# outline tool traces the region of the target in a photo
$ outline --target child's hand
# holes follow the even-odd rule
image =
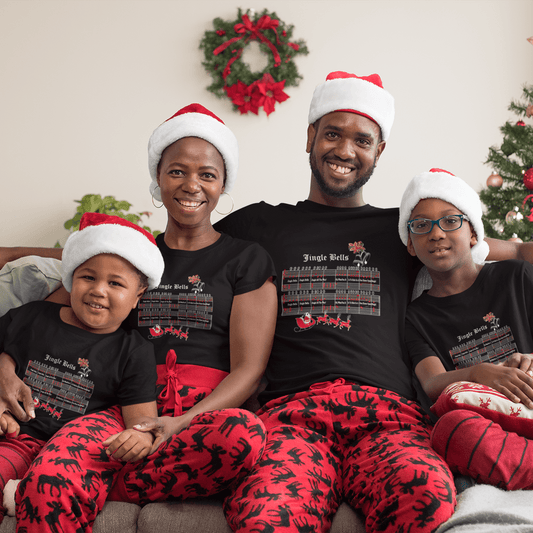
[[[514,353],[501,365],[513,368],[518,368],[528,374],[529,376],[533,377],[533,355],[531,354]]]
[[[488,363],[482,363],[471,368],[473,379],[469,380],[489,386],[497,390],[516,403],[522,403],[529,408],[533,408],[533,378],[525,372],[519,368],[508,366],[504,364],[499,365]]]
[[[11,438],[18,436],[20,431],[20,427],[17,421],[9,414],[9,413],[5,412],[0,415],[0,435],[4,435]]]
[[[113,458],[127,462],[134,462],[144,458],[150,453],[154,438],[151,433],[142,433],[133,429],[127,429],[113,436],[109,436],[102,444],[107,448],[106,453],[113,456]]]

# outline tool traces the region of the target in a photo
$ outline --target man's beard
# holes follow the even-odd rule
[[[312,173],[321,191],[326,195],[335,198],[346,198],[353,197],[369,180],[372,175],[376,165],[376,161],[377,157],[375,157],[372,165],[366,173],[357,176],[355,180],[341,188],[334,188],[327,184],[322,174],[317,165],[315,160],[313,146],[310,153],[309,160]]]

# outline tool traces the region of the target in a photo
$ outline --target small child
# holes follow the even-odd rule
[[[7,481],[23,479],[31,463],[49,439],[67,423],[82,415],[99,411],[120,404],[127,429],[103,443],[107,453],[125,461],[136,461],[148,455],[153,439],[153,435],[131,429],[145,416],[156,417],[156,368],[153,347],[136,332],[126,333],[120,326],[146,290],[158,287],[165,265],[153,236],[138,226],[119,217],[87,212],[81,219],[80,230],[70,236],[63,251],[62,270],[63,285],[70,294],[71,307],[49,302],[33,302],[11,310],[0,319],[0,351],[9,354],[16,364],[17,375],[31,388],[35,406],[35,416],[28,422],[17,422],[7,412],[0,415],[0,464],[0,488],[4,493],[4,504],[14,508],[14,491],[18,483],[13,483],[4,491]],[[72,441],[72,468],[83,468],[83,439],[94,439],[99,429],[94,425],[94,435],[81,435],[70,433],[64,437]],[[5,509],[0,505],[0,523]]]
[[[533,334],[533,266],[526,262],[514,260],[483,264],[488,252],[488,246],[484,239],[481,204],[477,193],[461,179],[444,170],[434,169],[413,178],[403,195],[400,208],[399,233],[410,254],[418,257],[427,268],[433,282],[432,287],[409,305],[406,317],[405,339],[415,372],[424,390],[431,400],[436,400],[448,385],[461,381],[472,382],[494,388],[514,402],[533,408]],[[510,489],[533,489],[533,446],[528,447],[529,439],[504,429],[480,413],[488,411],[457,409],[448,411],[438,421],[432,433],[432,446],[448,463],[453,471],[473,477],[476,481]]]

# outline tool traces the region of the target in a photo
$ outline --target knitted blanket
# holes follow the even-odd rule
[[[436,533],[533,533],[533,491],[505,491],[489,485],[475,485],[458,495],[458,503],[454,515],[445,523],[438,528]]]

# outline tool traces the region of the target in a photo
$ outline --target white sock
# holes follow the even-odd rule
[[[7,482],[4,488],[3,495],[3,507],[5,508],[7,516],[15,516],[15,493],[18,486],[21,480],[14,480],[12,479]]]

